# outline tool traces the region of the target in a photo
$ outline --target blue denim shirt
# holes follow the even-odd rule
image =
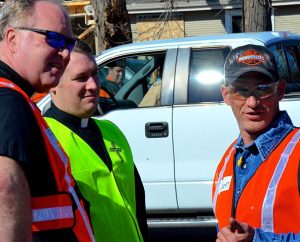
[[[241,134],[238,138],[237,143],[233,146],[236,148],[235,171],[235,192],[234,203],[236,208],[239,199],[242,191],[247,183],[251,178],[261,164],[271,153],[284,138],[288,133],[294,129],[292,122],[286,111],[281,111],[278,116],[263,134],[260,135],[253,143],[245,146],[241,136]],[[281,234],[281,235],[270,233],[265,232],[261,229],[255,229],[255,233],[253,241],[300,241],[300,231],[297,235],[289,234]],[[242,161],[238,162],[241,158],[242,156]]]

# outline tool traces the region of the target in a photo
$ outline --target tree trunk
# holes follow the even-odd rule
[[[271,19],[272,9],[272,1],[270,0],[244,0],[243,3],[243,32],[252,32],[267,31],[271,31],[272,29]]]
[[[132,36],[129,15],[126,6],[126,0],[93,0],[92,3],[94,10],[94,18],[96,25],[95,33],[96,39],[96,49],[98,53],[106,49],[123,44],[132,42]]]
[[[104,27],[104,19],[103,15],[104,11],[104,4],[105,4],[103,0],[92,0],[91,2],[94,10],[94,14],[95,28],[95,46],[96,54],[98,54],[102,51],[105,50],[104,43],[105,34]]]

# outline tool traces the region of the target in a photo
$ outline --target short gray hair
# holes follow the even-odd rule
[[[34,8],[36,3],[42,1],[47,2],[51,2],[55,4],[60,7],[65,14],[68,15],[66,8],[62,5],[62,1],[56,0],[9,0],[11,1],[7,1],[1,6],[0,11],[0,41],[2,41],[4,37],[4,34],[6,30],[6,28],[11,26],[13,27],[20,26],[26,23],[29,18],[33,15],[35,9]]]

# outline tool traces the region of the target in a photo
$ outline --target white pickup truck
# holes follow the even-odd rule
[[[281,102],[281,108],[288,111],[296,126],[300,126],[300,36],[285,32],[263,32],[259,33],[231,34],[219,36],[199,37],[134,43],[110,49],[97,56],[96,60],[99,66],[99,73],[101,80],[105,78],[107,71],[107,64],[112,61],[121,60],[125,65],[123,85],[119,91],[109,99],[101,98],[100,119],[108,119],[115,123],[125,134],[131,146],[135,162],[142,178],[146,193],[146,204],[150,227],[213,226],[216,222],[213,216],[211,198],[211,189],[214,172],[219,161],[226,149],[238,134],[238,129],[233,115],[229,107],[224,104],[220,92],[220,86],[223,80],[223,67],[225,59],[231,49],[241,45],[250,44],[264,45],[271,49],[276,57],[281,78],[286,79],[287,87],[285,98]],[[49,95],[38,104],[42,110],[49,102]],[[152,97],[148,97],[148,93],[152,93]],[[155,87],[159,92],[154,92]]]

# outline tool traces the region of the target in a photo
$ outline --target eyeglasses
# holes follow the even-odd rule
[[[277,88],[278,82],[274,83],[268,84],[262,84],[257,86],[253,88],[239,87],[235,87],[230,85],[229,88],[230,97],[235,100],[243,101],[250,97],[251,96],[253,96],[260,99],[265,99],[273,95],[277,92]]]
[[[76,43],[76,39],[74,38],[69,38],[59,33],[52,31],[45,30],[33,28],[25,27],[16,27],[16,29],[22,30],[26,30],[34,32],[40,34],[44,35],[47,37],[45,39],[47,44],[52,47],[56,49],[68,49],[70,53],[74,48]]]

